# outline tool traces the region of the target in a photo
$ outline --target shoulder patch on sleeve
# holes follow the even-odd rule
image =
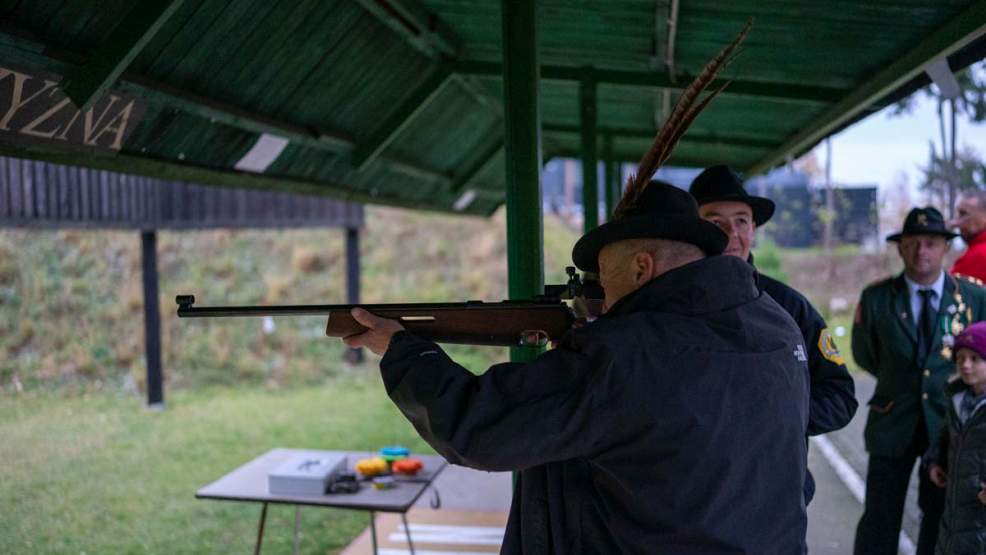
[[[838,348],[828,328],[824,328],[820,334],[817,347],[823,358],[837,365],[845,365],[845,360]]]

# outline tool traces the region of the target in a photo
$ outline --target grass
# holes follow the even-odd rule
[[[0,499],[5,509],[0,524],[0,553],[247,553],[252,547],[259,514],[259,504],[196,500],[193,492],[234,468],[273,447],[298,447],[320,449],[372,449],[397,442],[417,452],[431,452],[385,395],[375,368],[365,364],[320,386],[272,391],[228,387],[178,391],[169,396],[167,411],[148,412],[135,397],[104,392],[70,395],[40,391],[5,399],[0,404],[0,460],[4,460],[0,480]],[[366,513],[326,509],[304,509],[301,546],[304,552],[334,553],[349,543],[367,524]],[[294,507],[271,506],[264,552],[288,552],[292,541]]]
[[[264,333],[259,319],[192,321],[175,318],[173,300],[178,293],[195,293],[200,304],[345,303],[343,239],[338,230],[161,232],[158,239],[166,410],[152,413],[144,409],[143,308],[140,269],[140,242],[137,233],[0,230],[0,508],[0,553],[245,553],[252,549],[260,509],[258,504],[196,500],[193,492],[241,464],[274,447],[357,450],[398,443],[417,451],[431,452],[387,398],[379,381],[375,356],[358,368],[342,364],[342,342],[324,338],[321,318],[279,318],[274,333]],[[487,220],[416,214],[392,209],[369,208],[362,246],[363,302],[501,300],[507,289],[504,213]],[[348,544],[367,524],[366,513],[325,509],[303,510],[302,551],[332,554]],[[554,218],[545,218],[545,272],[549,283],[562,281],[577,233]],[[275,553],[291,550],[294,508],[271,506],[264,552]],[[506,349],[452,345],[450,355],[475,372],[506,359]]]
[[[275,333],[263,332],[259,319],[180,321],[174,316],[173,297],[179,293],[196,293],[201,304],[316,303],[345,302],[341,233],[331,230],[159,233],[159,257],[166,411],[145,410],[140,242],[134,233],[0,231],[0,508],[0,553],[184,553],[249,552],[254,540],[259,504],[194,500],[194,492],[239,465],[274,447],[371,450],[392,442],[431,452],[384,394],[373,357],[359,368],[342,364],[343,344],[325,338],[320,318],[278,318]],[[362,248],[364,302],[498,300],[507,295],[504,213],[487,220],[415,214],[399,210],[370,208]],[[848,352],[851,312],[828,313],[828,298],[858,294],[863,279],[885,270],[871,259],[852,266],[856,251],[838,248],[827,263],[821,250],[790,251],[765,242],[757,248],[757,266],[808,294],[827,317],[831,329],[843,326],[847,335],[835,339],[854,368]],[[326,553],[338,552],[366,526],[366,514],[328,509],[303,510],[302,551]],[[561,284],[578,233],[550,216],[544,220],[545,282]],[[293,537],[293,507],[271,506],[264,552],[288,552]],[[506,349],[452,346],[449,354],[475,372],[506,359]],[[838,288],[825,289],[825,274]]]

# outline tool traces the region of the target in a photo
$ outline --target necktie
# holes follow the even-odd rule
[[[917,335],[918,343],[917,361],[919,365],[924,365],[932,346],[931,345],[934,335],[934,324],[936,313],[931,304],[932,297],[935,293],[930,289],[922,289],[917,292],[922,296],[921,310],[918,322]]]

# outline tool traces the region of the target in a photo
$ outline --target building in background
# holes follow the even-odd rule
[[[783,247],[807,247],[823,244],[824,226],[825,186],[811,183],[808,173],[779,168],[766,175],[752,178],[745,184],[749,193],[773,199],[778,208],[770,222],[764,228],[764,234]],[[833,188],[835,217],[833,225],[833,236],[836,244],[862,244],[879,240],[876,184],[836,184]],[[542,174],[542,192],[545,212],[560,216],[574,226],[581,226],[583,214],[581,202],[581,161],[571,159],[554,159],[546,165]],[[686,190],[700,169],[667,167],[659,169],[655,177]],[[621,169],[622,180],[633,171],[633,164],[625,164]],[[605,209],[601,201],[599,207],[601,215]]]

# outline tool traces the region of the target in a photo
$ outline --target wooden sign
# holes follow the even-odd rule
[[[28,70],[0,61],[0,141],[13,145],[34,144],[57,145],[67,148],[118,152],[146,110],[146,104],[138,97],[111,91],[96,101],[88,111],[80,111],[58,86],[62,77],[34,69]]]

